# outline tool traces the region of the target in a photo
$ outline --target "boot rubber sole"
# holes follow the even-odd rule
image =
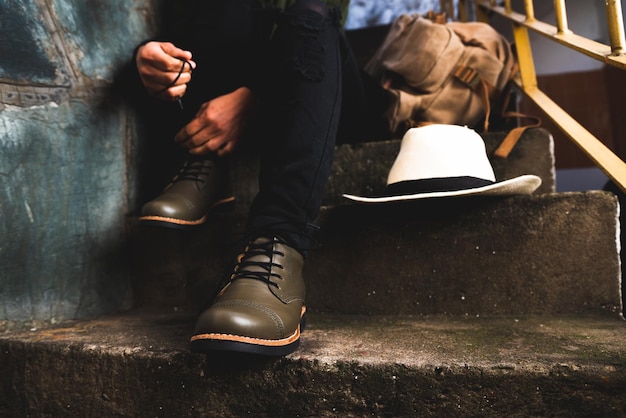
[[[226,208],[231,206],[235,199],[236,198],[233,196],[219,200],[212,205],[204,216],[196,220],[187,220],[175,218],[149,215],[150,216],[140,216],[139,220],[143,225],[150,226],[154,226],[179,229],[191,229],[203,224],[207,221],[209,214],[218,209],[222,209],[226,210]]]
[[[224,351],[245,353],[268,356],[283,356],[293,352],[299,347],[301,333],[305,327],[305,315],[306,309],[303,305],[302,310],[300,323],[292,335],[282,339],[276,340],[262,339],[236,335],[212,333],[194,335],[191,339],[190,350],[194,353],[206,354],[211,352],[220,351]]]

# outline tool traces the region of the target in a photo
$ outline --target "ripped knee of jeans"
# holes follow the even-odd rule
[[[285,11],[283,22],[284,27],[283,38],[284,53],[287,54],[285,63],[294,71],[303,78],[310,81],[321,81],[326,73],[325,62],[325,55],[329,42],[336,42],[336,38],[328,35],[329,30],[335,30],[330,26],[335,26],[335,19],[323,15],[309,8],[292,7]]]

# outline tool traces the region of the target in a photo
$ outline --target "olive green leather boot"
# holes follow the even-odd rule
[[[161,195],[144,205],[139,219],[142,223],[168,227],[187,228],[199,225],[206,221],[211,210],[221,204],[231,202],[235,199],[228,193],[229,189],[227,166],[225,162],[221,160],[214,161],[210,159],[190,158]]]
[[[193,352],[204,353],[215,350],[235,351],[274,356],[286,355],[294,351],[299,345],[301,325],[305,311],[304,297],[305,287],[302,275],[303,256],[279,238],[260,237],[250,242],[238,259],[238,263],[228,283],[221,291],[212,305],[200,315],[196,323],[194,334],[191,340],[191,348]]]

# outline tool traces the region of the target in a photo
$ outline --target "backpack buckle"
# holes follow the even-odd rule
[[[477,71],[472,68],[464,66],[459,65],[454,71],[453,75],[460,81],[465,84],[473,90],[480,82],[480,76]]]

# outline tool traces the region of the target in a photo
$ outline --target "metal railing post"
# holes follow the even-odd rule
[[[607,0],[605,1],[610,42],[612,54],[616,56],[619,55],[624,54],[624,50],[625,40],[621,1],[617,0]]]
[[[526,17],[526,21],[530,22],[535,20],[534,7],[533,0],[524,0],[525,12]]]
[[[505,11],[508,15],[509,14],[513,11],[512,10],[511,0],[505,0]]]
[[[521,25],[515,24],[513,27],[513,33],[515,41],[519,66],[519,70],[523,88],[526,89],[532,89],[537,88],[537,80],[529,33],[528,29]]]
[[[571,32],[568,28],[568,23],[565,2],[565,0],[554,0],[555,16],[556,14],[557,32],[558,34],[562,34],[571,33]]]

